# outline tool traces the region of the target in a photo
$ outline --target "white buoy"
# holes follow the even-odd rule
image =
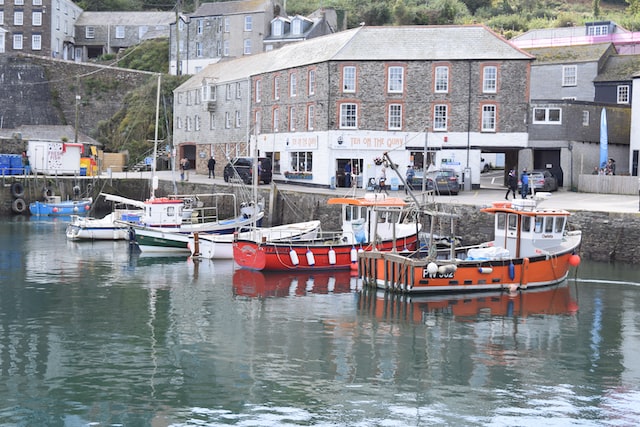
[[[357,251],[355,247],[352,247],[351,251],[350,252],[350,257],[351,263],[356,263],[358,259]]]
[[[490,267],[482,267],[478,268],[479,273],[488,274],[492,273],[493,271],[494,270]]]
[[[297,253],[296,254],[295,250],[291,249],[289,253],[291,261],[293,266],[297,266],[299,263],[299,259]]]
[[[315,260],[313,252],[308,249],[306,253],[307,262],[309,266],[314,266],[315,264]]]
[[[430,262],[427,266],[427,272],[431,275],[435,275],[438,271],[438,266],[436,263],[432,262]]]
[[[332,265],[336,264],[336,253],[334,249],[332,247],[328,252],[328,260],[330,265]]]

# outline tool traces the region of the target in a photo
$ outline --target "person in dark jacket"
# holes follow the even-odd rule
[[[212,155],[208,161],[208,164],[207,164],[209,172],[209,178],[215,178],[215,168],[216,160],[215,160]]]
[[[515,169],[511,169],[508,176],[507,181],[507,191],[505,197],[506,200],[509,200],[509,194],[512,193],[514,199],[516,198],[517,184],[517,180],[516,173]]]

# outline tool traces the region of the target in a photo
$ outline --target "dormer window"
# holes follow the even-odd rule
[[[273,21],[272,26],[272,34],[275,36],[282,36],[283,34],[283,23],[280,19]]]
[[[298,19],[294,19],[292,22],[292,34],[297,35],[301,35],[302,33],[302,20]]]

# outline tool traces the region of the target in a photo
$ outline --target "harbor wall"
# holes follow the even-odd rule
[[[640,215],[632,213],[573,211],[568,223],[568,229],[582,230],[582,242],[579,254],[586,260],[611,261],[635,263],[640,257]],[[24,199],[27,204],[36,200],[43,200],[43,190],[50,189],[64,200],[72,198],[79,188],[81,196],[92,196],[96,201],[92,215],[101,216],[111,211],[111,205],[98,196],[100,192],[115,194],[138,200],[145,200],[151,196],[151,180],[138,178],[124,179],[112,179],[101,177],[39,177],[21,178],[24,188]],[[259,186],[258,199],[264,204],[266,213],[264,225],[276,225],[315,219],[320,220],[326,232],[336,230],[341,222],[339,208],[327,204],[327,200],[333,195],[322,192],[300,192],[289,190],[271,192],[271,186]],[[493,230],[493,216],[478,212],[481,206],[467,205],[435,205],[433,209],[455,214],[452,233],[461,237],[463,244],[479,243],[491,239]],[[185,182],[175,185],[169,181],[160,181],[155,195],[159,197],[174,194],[235,193],[238,201],[247,200],[249,196],[245,187],[221,183],[207,184]],[[2,177],[2,190],[0,194],[0,217],[8,218],[13,215],[11,186],[18,178]],[[441,235],[451,235],[451,223],[435,224],[434,233]],[[233,206],[222,208],[220,215],[233,215]]]

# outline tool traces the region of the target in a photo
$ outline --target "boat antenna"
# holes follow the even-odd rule
[[[156,175],[157,163],[158,130],[159,122],[159,109],[160,105],[161,83],[161,73],[158,73],[156,105],[155,130],[154,141],[154,145],[152,167],[152,174],[151,195],[150,193],[151,199],[155,199],[155,191],[158,186],[158,179]]]

